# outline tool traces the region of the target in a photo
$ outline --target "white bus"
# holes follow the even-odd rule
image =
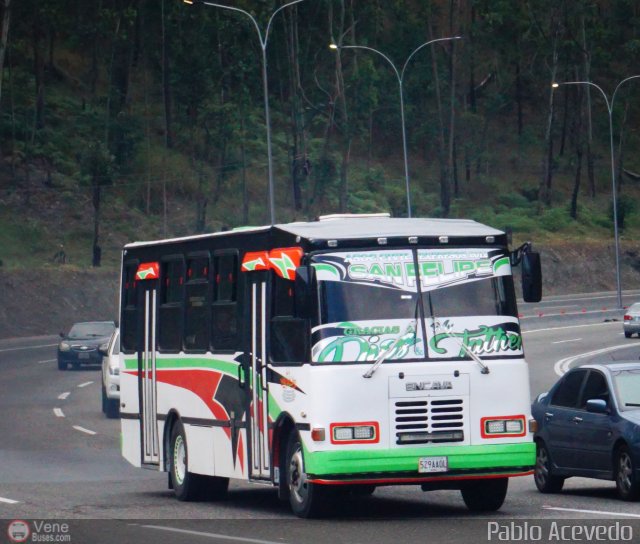
[[[272,484],[300,518],[319,515],[337,493],[372,493],[378,485],[417,485],[424,490],[459,489],[468,509],[491,511],[502,507],[510,477],[530,475],[535,462],[528,370],[524,355],[511,267],[522,261],[523,293],[527,302],[541,299],[540,259],[528,243],[510,253],[505,233],[470,220],[402,219],[379,214],[365,216],[327,216],[316,221],[276,225],[159,241],[130,243],[123,249],[121,295],[121,419],[123,456],[133,465],[169,472],[169,483],[179,500],[214,499],[225,495],[230,478]]]

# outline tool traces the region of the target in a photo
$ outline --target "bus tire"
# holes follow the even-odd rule
[[[289,500],[292,511],[297,516],[303,518],[310,518],[319,517],[326,512],[326,503],[325,499],[328,493],[323,486],[307,482],[307,478],[304,467],[304,460],[302,447],[300,439],[297,433],[292,433],[289,438],[287,449],[286,462],[286,480],[289,493]]]
[[[189,472],[188,467],[188,453],[185,430],[182,423],[178,419],[172,427],[169,452],[170,458],[170,476],[174,491],[177,499],[181,501],[194,501],[201,500],[205,497],[204,477]]]
[[[474,512],[491,512],[499,510],[503,504],[508,490],[508,478],[496,478],[492,479],[471,480],[465,483],[461,490],[462,497],[468,509]]]

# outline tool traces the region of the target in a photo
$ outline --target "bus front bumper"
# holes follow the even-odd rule
[[[536,448],[533,442],[494,445],[364,450],[338,450],[315,452],[305,451],[305,470],[309,482],[320,484],[369,484],[380,485],[415,484],[487,478],[525,476],[531,474],[535,463]],[[447,457],[448,470],[444,472],[423,473],[418,470],[419,460],[425,457]]]

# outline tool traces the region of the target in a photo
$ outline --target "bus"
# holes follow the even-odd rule
[[[523,299],[534,302],[541,298],[540,258],[529,242],[511,252],[505,233],[468,219],[392,218],[387,214],[325,216],[313,221],[273,225],[127,245],[123,248],[120,305],[121,351],[120,357],[122,454],[132,465],[168,472],[168,484],[179,500],[219,499],[226,494],[230,478],[271,485],[299,518],[319,516],[338,494],[371,494],[378,486],[413,485],[425,490],[457,489],[471,511],[495,511],[503,505],[510,477],[530,475],[535,463],[528,369],[523,350],[512,267],[521,264]]]

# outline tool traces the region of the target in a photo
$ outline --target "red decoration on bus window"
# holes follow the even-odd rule
[[[246,253],[244,257],[242,262],[241,271],[245,272],[265,270],[269,270],[270,266],[269,255],[267,251],[263,251],[259,252],[252,252]]]
[[[297,246],[292,248],[279,248],[271,250],[269,254],[269,259],[271,264],[271,268],[281,277],[290,280],[295,280],[295,271],[300,265],[303,254],[303,250]]]
[[[159,278],[159,262],[152,262],[150,263],[141,263],[138,267],[135,277],[136,280],[154,280]]]

